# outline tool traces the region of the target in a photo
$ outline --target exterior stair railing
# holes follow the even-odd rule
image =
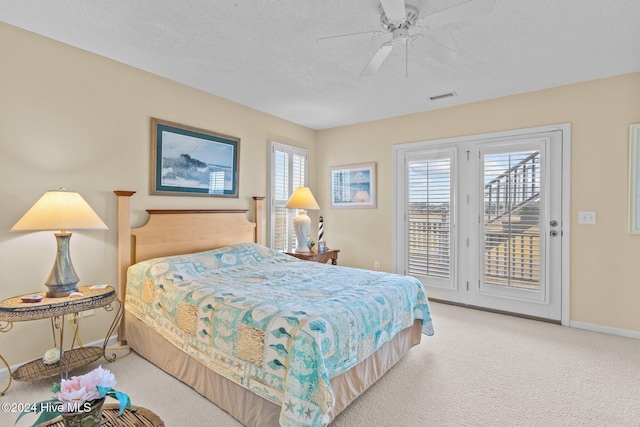
[[[516,211],[539,196],[538,177],[537,177],[539,165],[539,152],[531,154],[520,162],[490,181],[484,186],[485,208],[485,224],[488,225],[498,221],[508,214]]]
[[[485,212],[485,280],[489,283],[528,288],[537,286],[539,278],[539,207],[537,203],[540,194],[539,181],[539,153],[535,152],[487,183],[484,188]]]

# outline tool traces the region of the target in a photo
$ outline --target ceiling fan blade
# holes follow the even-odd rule
[[[380,2],[388,19],[391,21],[404,21],[406,18],[406,12],[405,7],[404,0],[380,0]]]
[[[370,76],[374,74],[379,68],[388,56],[394,46],[390,43],[385,43],[378,49],[369,62],[363,69],[360,74],[360,76]]]
[[[453,60],[457,57],[457,52],[449,48],[429,37],[423,34],[423,41],[419,42],[426,45],[426,50],[428,55],[437,61],[441,63],[447,63]]]
[[[344,34],[324,37],[318,38],[315,42],[329,41],[337,39],[342,39],[343,38],[351,40],[360,40],[371,39],[375,38],[384,34],[386,32],[379,30],[375,30],[377,31],[372,31],[353,33]]]
[[[472,0],[467,2],[435,13],[427,16],[421,19],[422,25],[427,27],[441,25],[471,17],[489,13],[494,9],[495,4],[495,0]]]

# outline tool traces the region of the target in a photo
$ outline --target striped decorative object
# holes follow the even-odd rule
[[[318,242],[324,241],[324,225],[323,218],[321,215],[319,218],[318,237]]]

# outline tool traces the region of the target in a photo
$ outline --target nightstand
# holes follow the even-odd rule
[[[302,252],[298,253],[294,252],[285,252],[286,254],[303,260],[317,262],[321,263],[325,263],[330,259],[332,265],[337,265],[338,253],[341,251],[338,249],[328,249],[324,252]]]
[[[102,357],[110,361],[115,360],[115,355],[111,358],[106,355],[107,342],[122,317],[122,304],[116,297],[115,289],[110,286],[99,287],[81,286],[77,290],[84,295],[80,297],[72,297],[48,298],[45,291],[13,297],[0,302],[0,332],[7,332],[11,330],[14,322],[28,321],[50,318],[54,341],[54,347],[60,347],[60,361],[52,364],[45,364],[41,358],[27,363],[19,367],[12,373],[6,360],[0,355],[0,360],[6,365],[9,372],[9,384],[0,392],[1,396],[9,389],[12,379],[18,381],[30,381],[49,377],[60,374],[61,380],[72,369],[88,364]],[[116,315],[106,336],[102,347],[85,347],[73,348],[78,340],[78,326],[80,318],[79,313],[84,311],[102,307],[108,311],[114,310],[113,302],[117,303],[117,310]],[[67,349],[62,348],[64,336],[65,320],[65,315],[71,315],[71,319],[75,326],[71,348]],[[38,302],[23,302],[23,298],[34,295],[42,296],[42,300]],[[59,340],[56,340],[56,331],[58,331]]]

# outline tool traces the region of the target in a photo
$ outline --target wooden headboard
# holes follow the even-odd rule
[[[246,216],[248,210],[147,210],[150,219],[144,226],[132,229],[130,218],[130,199],[136,192],[118,190],[113,192],[118,196],[118,237],[119,291],[123,291],[126,284],[126,271],[129,266],[141,261],[152,258],[204,251],[239,243],[252,242],[261,243],[262,230],[260,226],[261,202],[265,197],[254,197],[254,222],[250,222]]]
[[[114,190],[118,198],[118,295],[123,302],[126,285],[128,267],[138,262],[151,258],[203,251],[239,243],[252,242],[261,243],[261,202],[265,197],[254,197],[254,222],[250,222],[246,216],[248,210],[147,210],[150,217],[146,224],[132,230],[131,225],[130,198],[136,193],[132,191]]]

